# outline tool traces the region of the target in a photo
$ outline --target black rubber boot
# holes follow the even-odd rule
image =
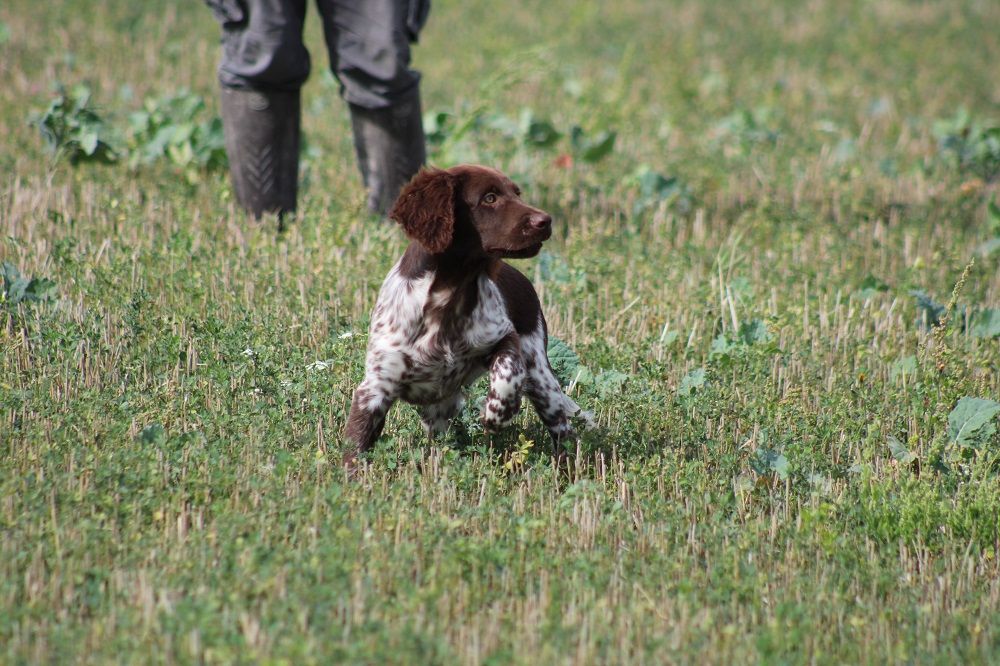
[[[238,203],[258,218],[264,213],[276,213],[280,216],[294,212],[296,208],[300,130],[300,94],[298,90],[266,92],[223,88],[221,93],[223,126],[232,183]]]
[[[368,194],[367,205],[370,211],[381,214],[388,212],[402,188],[426,161],[426,153],[419,93],[415,93],[410,99],[383,109],[368,109],[351,104],[350,108],[355,146],[358,162]]]

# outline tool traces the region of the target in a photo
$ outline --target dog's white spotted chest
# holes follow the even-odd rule
[[[479,276],[476,287],[477,303],[470,313],[458,320],[452,311],[439,316],[428,315],[454,299],[455,294],[447,290],[430,291],[435,274],[429,272],[416,279],[408,279],[400,275],[398,263],[383,283],[372,319],[366,367],[369,376],[376,378],[387,393],[416,404],[430,404],[448,398],[487,370],[486,363],[496,344],[513,330],[498,288],[486,275]]]

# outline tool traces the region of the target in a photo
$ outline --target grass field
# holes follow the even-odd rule
[[[475,427],[476,386],[466,415],[470,436],[426,442],[413,408],[397,405],[365,472],[349,482],[339,466],[346,409],[362,373],[368,315],[382,278],[405,246],[399,229],[365,214],[346,113],[327,65],[314,6],[306,23],[314,73],[304,91],[304,149],[299,216],[283,235],[236,212],[219,154],[215,79],[217,28],[202,3],[5,0],[0,7],[0,261],[6,262],[0,305],[0,662],[540,664],[561,663],[997,663],[1000,659],[1000,293],[1000,5],[992,0],[622,1],[437,2],[414,58],[421,71],[433,163],[491,163],[516,177],[530,201],[553,212],[558,230],[539,258],[516,262],[539,287],[552,334],[574,351],[560,364],[573,395],[600,423],[580,443],[568,477],[553,467],[548,437],[529,407],[511,430],[492,439]],[[67,102],[50,108],[62,84]]]

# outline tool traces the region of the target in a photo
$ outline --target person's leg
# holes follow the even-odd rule
[[[310,72],[310,59],[302,39],[306,0],[207,0],[222,28],[223,55],[218,69],[226,147],[234,191],[238,202],[257,217],[265,212],[290,213],[296,209],[300,120],[300,89]]]
[[[341,94],[350,107],[355,145],[359,166],[368,194],[368,208],[375,212],[386,213],[401,189],[426,161],[419,88],[420,73],[410,68],[410,42],[415,40],[426,16],[428,0],[366,0],[362,3],[343,0],[316,0],[322,17],[332,70],[341,84]]]

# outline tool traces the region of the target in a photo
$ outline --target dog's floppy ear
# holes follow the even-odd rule
[[[456,177],[446,171],[432,168],[424,168],[404,187],[389,214],[390,218],[400,224],[408,236],[418,242],[431,253],[442,253],[450,244],[453,237],[455,221],[455,199]]]

